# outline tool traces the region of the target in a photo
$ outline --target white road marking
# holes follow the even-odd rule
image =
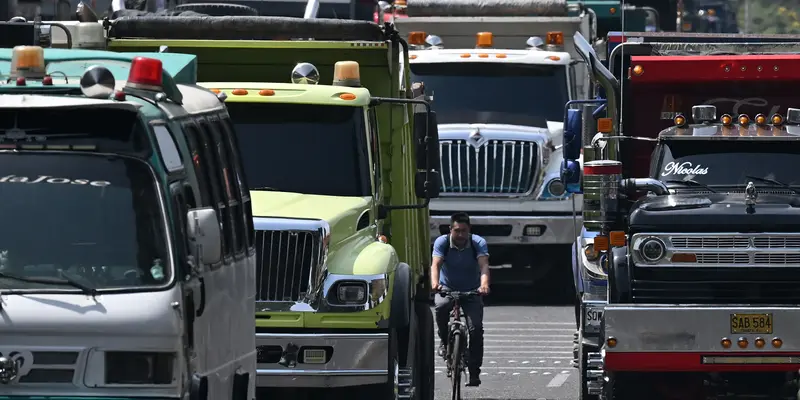
[[[505,371],[501,371],[497,373],[503,375],[507,373]]]
[[[520,373],[516,372],[514,373],[511,374],[513,375],[520,375]]]
[[[569,374],[566,374],[562,373],[557,375],[547,384],[547,387],[552,388],[556,388],[561,386],[565,383],[569,376]]]
[[[526,364],[530,363],[530,361],[523,361],[522,364]]]
[[[544,372],[543,375],[549,375],[552,373],[550,372]]]
[[[539,372],[536,370],[532,370],[528,373],[533,374],[535,374]]]
[[[435,373],[441,373],[444,371],[439,370],[435,370]]]

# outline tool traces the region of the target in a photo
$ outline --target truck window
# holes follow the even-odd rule
[[[255,233],[251,205],[251,200],[247,183],[245,171],[244,171],[239,154],[239,149],[233,129],[232,123],[229,117],[225,117],[222,121],[222,125],[224,130],[225,140],[230,155],[229,159],[231,160],[239,191],[242,203],[242,207],[244,214],[244,224],[246,232],[247,243],[247,247],[253,246],[255,242]]]
[[[234,170],[233,165],[230,161],[230,154],[229,143],[225,138],[224,129],[220,120],[216,119],[211,121],[210,130],[212,137],[220,163],[221,173],[223,180],[225,197],[231,219],[232,237],[234,250],[238,254],[244,253],[246,237],[244,225],[244,218],[242,214],[242,202],[238,179],[234,178]]]
[[[272,104],[228,103],[227,107],[233,122],[250,190],[264,190],[338,196],[371,196],[369,168],[367,163],[364,131],[365,127],[363,108],[357,107],[292,104]]]
[[[800,143],[788,141],[775,142],[743,141],[730,140],[701,142],[690,140],[669,140],[664,143],[659,165],[654,173],[657,178],[663,180],[684,180],[689,179],[712,186],[746,186],[749,181],[754,180],[747,175],[776,180],[791,185],[800,185],[800,171],[791,167],[800,163]],[[763,182],[754,181],[757,187],[770,185]],[[777,185],[774,189],[780,189]]]
[[[438,123],[500,123],[531,126],[546,126],[545,121],[562,121],[564,112],[563,106],[569,99],[569,92],[567,82],[567,66],[563,65],[556,66],[502,63],[419,63],[411,64],[412,82],[424,82],[427,93],[433,96],[432,109],[437,112]]]
[[[142,289],[167,285],[173,277],[172,260],[165,245],[166,241],[164,213],[161,208],[155,178],[149,166],[142,161],[131,158],[85,154],[6,154],[0,157],[0,165],[4,172],[0,180],[0,196],[4,205],[0,210],[0,218],[6,226],[24,226],[26,229],[0,229],[0,271],[11,276],[31,279],[27,281],[1,277],[3,289],[76,291],[77,287],[66,284],[52,284],[34,281],[48,279],[63,281],[63,273],[84,286],[99,289]]]

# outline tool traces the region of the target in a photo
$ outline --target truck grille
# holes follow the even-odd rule
[[[33,359],[22,360],[13,352],[3,355],[21,363],[31,363],[30,370],[26,375],[19,378],[19,384],[72,384],[80,353],[71,351],[35,351],[31,353]]]
[[[648,267],[644,266],[633,267],[631,273],[631,292],[633,303],[677,304],[800,304],[800,235],[765,234],[740,234],[727,236],[695,235],[677,235],[669,237],[670,249],[674,252],[695,254],[697,261],[678,265]]]
[[[256,277],[257,287],[256,301],[299,301],[305,297],[309,289],[313,272],[317,269],[320,259],[321,243],[316,233],[307,231],[271,231],[257,230],[256,235],[257,265]]]
[[[440,140],[440,151],[441,191],[443,195],[474,194],[482,196],[527,194],[534,188],[538,162],[538,148],[535,142],[523,141],[491,140],[476,149],[465,140]]]

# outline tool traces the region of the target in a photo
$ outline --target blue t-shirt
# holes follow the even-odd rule
[[[439,279],[439,284],[456,291],[470,291],[479,288],[480,284],[480,267],[475,256],[476,253],[478,257],[489,255],[487,242],[483,237],[472,234],[472,242],[467,244],[465,248],[459,249],[450,243],[449,235],[443,235],[436,239],[433,248],[433,256],[443,258],[444,262],[441,268]],[[476,246],[476,252],[470,246]]]

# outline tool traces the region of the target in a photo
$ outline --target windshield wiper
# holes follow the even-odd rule
[[[258,187],[251,188],[248,190],[254,190],[259,191],[257,190],[272,191],[279,191],[278,189],[271,187],[265,186],[262,186]]]
[[[702,187],[708,190],[713,193],[717,193],[717,191],[705,184],[698,182],[694,180],[689,179],[687,180],[666,180],[665,183],[681,184]]]
[[[67,274],[62,271],[61,274],[64,279],[33,278],[29,277],[23,277],[2,272],[0,272],[0,277],[19,281],[23,282],[56,285],[69,285],[79,289],[84,293],[93,296],[97,296],[97,289],[93,288],[82,283],[73,277]]]
[[[789,190],[790,190],[796,194],[800,194],[800,190],[794,188],[788,184],[785,183],[777,180],[766,178],[762,178],[760,177],[747,175],[746,178],[751,179],[752,179],[766,183],[769,183],[774,185],[781,186]]]

